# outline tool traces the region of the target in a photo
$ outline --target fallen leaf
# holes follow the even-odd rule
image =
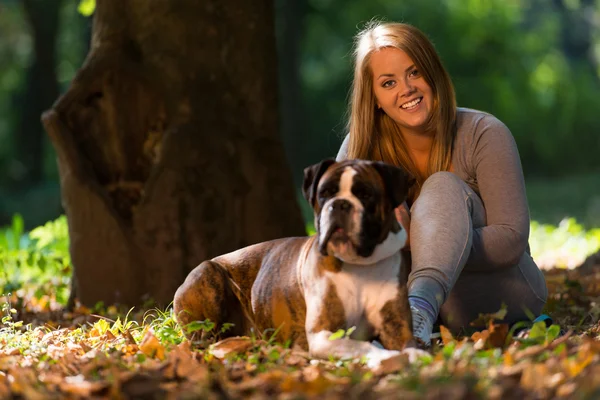
[[[14,356],[22,354],[19,348],[13,348],[11,349],[0,350],[0,358],[10,356]]]
[[[549,372],[547,367],[543,364],[529,364],[524,367],[520,382],[522,386],[526,389],[533,390],[540,390],[544,388],[546,383],[546,379],[545,379]]]
[[[410,365],[409,358],[409,354],[399,354],[383,360],[382,360],[378,367],[373,371],[376,375],[385,375],[393,373],[400,371],[404,369]]]
[[[443,344],[446,345],[454,341],[454,338],[451,332],[445,326],[441,325],[440,326],[440,331]]]
[[[504,347],[509,330],[509,325],[504,323],[500,324],[494,324],[490,322],[489,329],[489,335],[486,342],[490,346],[494,348],[500,348]]]
[[[514,365],[513,351],[506,351],[504,354],[503,362],[504,366],[508,367]]]
[[[562,360],[563,365],[570,377],[575,377],[578,375],[594,360],[595,356],[593,353],[583,352],[580,351],[574,359],[568,358]]]
[[[69,376],[65,377],[63,382],[59,386],[62,391],[73,395],[85,397],[89,397],[93,393],[101,390],[107,387],[107,383],[99,382],[93,382],[87,381],[83,375],[77,375],[75,376]]]
[[[569,382],[564,384],[557,388],[556,395],[559,398],[572,398],[572,396],[575,392],[577,388],[577,384],[574,382]]]
[[[203,382],[207,379],[209,374],[208,367],[197,360],[195,356],[196,353],[191,351],[191,346],[189,341],[184,341],[168,353],[168,359],[173,369],[173,378],[187,379],[196,382]]]
[[[489,332],[486,328],[486,330],[478,331],[473,333],[471,337],[471,340],[474,342],[478,342],[476,341],[482,340],[485,342],[489,336]]]
[[[553,389],[562,384],[565,382],[566,378],[564,374],[560,372],[554,374],[547,377],[546,382],[546,386],[552,389]]]
[[[229,354],[243,353],[255,345],[249,337],[230,337],[211,345],[209,350],[212,355],[217,358],[222,359],[226,358]]]
[[[0,371],[0,399],[7,399],[11,398],[10,393],[10,387],[8,379],[5,373]]]
[[[485,330],[476,332],[471,336],[471,340],[475,341],[474,342],[474,349],[478,351],[483,349],[486,347],[486,343],[488,339],[490,334],[489,330]]]
[[[137,345],[137,344],[130,331],[128,330],[124,330],[126,331],[122,332],[122,336],[126,339],[127,343],[133,345]]]
[[[328,379],[323,373],[318,366],[313,366],[311,365],[303,369],[300,375],[296,374],[286,375],[283,381],[280,385],[280,389],[284,392],[292,393],[300,393],[309,396],[316,396],[322,394],[335,384],[332,380]]]
[[[165,359],[165,349],[164,347],[155,336],[152,329],[150,327],[144,335],[143,339],[139,346],[140,350],[146,355],[153,358],[155,357],[162,361]]]
[[[309,362],[310,357],[308,353],[308,352],[293,350],[285,359],[285,363],[290,366],[306,366]]]

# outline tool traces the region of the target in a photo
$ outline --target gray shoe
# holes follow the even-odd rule
[[[420,346],[426,348],[430,347],[431,343],[431,337],[433,326],[433,322],[429,318],[426,312],[421,311],[420,309],[412,305],[410,308],[412,315],[413,332],[413,336]]]

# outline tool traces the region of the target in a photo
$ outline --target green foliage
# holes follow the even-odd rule
[[[600,249],[600,228],[591,229],[586,231],[582,225],[578,224],[574,218],[565,218],[557,227],[549,224],[541,224],[535,221],[531,222],[530,237],[529,241],[531,248],[531,252],[532,256],[540,266],[549,267],[554,266],[566,268],[573,268],[581,264],[587,256],[594,253]]]
[[[91,16],[94,12],[96,7],[96,0],[80,0],[80,2],[78,6],[78,12],[87,17]]]
[[[34,295],[39,298],[45,295],[53,295],[55,300],[60,304],[66,304],[70,279],[71,267],[68,232],[66,217],[62,216],[57,219],[35,229],[28,233],[24,232],[23,221],[22,217],[17,214],[13,218],[11,226],[0,230],[0,293],[4,294],[21,289],[29,289],[34,291]]]
[[[34,56],[34,32],[39,31],[46,32],[48,27],[32,26],[32,19],[28,18],[22,3],[18,1],[0,2],[0,97],[0,142],[4,145],[0,146],[0,218],[3,222],[17,211],[27,216],[26,222],[36,224],[57,216],[59,207],[51,207],[55,204],[46,204],[37,197],[42,192],[49,192],[48,187],[57,184],[58,178],[56,163],[56,154],[48,141],[44,141],[43,155],[44,161],[44,181],[33,187],[23,188],[14,186],[22,177],[24,166],[16,158],[15,138],[19,133],[19,120],[28,114],[24,108],[31,105],[23,104],[26,88],[26,77]],[[55,69],[60,92],[64,92],[82,63],[88,48],[90,21],[81,15],[72,2],[37,1],[33,8],[39,9],[39,3],[54,3],[60,8],[59,24],[56,40],[56,65],[43,68]],[[40,123],[38,132],[42,138],[46,136]],[[43,21],[43,18],[33,18],[34,21]],[[45,82],[50,87],[54,86],[52,82]],[[34,217],[42,213],[38,219]]]

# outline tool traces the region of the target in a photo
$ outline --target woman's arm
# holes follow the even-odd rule
[[[516,265],[527,248],[530,224],[523,174],[517,146],[511,133],[503,123],[491,115],[487,115],[478,122],[472,146],[472,163],[480,193],[486,212],[487,226],[474,229],[472,248],[466,267],[471,270],[478,270],[499,268]]]

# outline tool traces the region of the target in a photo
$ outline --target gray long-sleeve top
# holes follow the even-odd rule
[[[469,185],[481,198],[485,208],[487,222],[486,226],[474,230],[471,252],[465,268],[471,270],[494,269],[516,265],[528,247],[530,221],[521,162],[515,141],[509,129],[493,115],[472,109],[457,108],[457,129],[452,158],[453,172]],[[337,156],[337,161],[346,158],[349,137],[347,136],[342,144]]]

